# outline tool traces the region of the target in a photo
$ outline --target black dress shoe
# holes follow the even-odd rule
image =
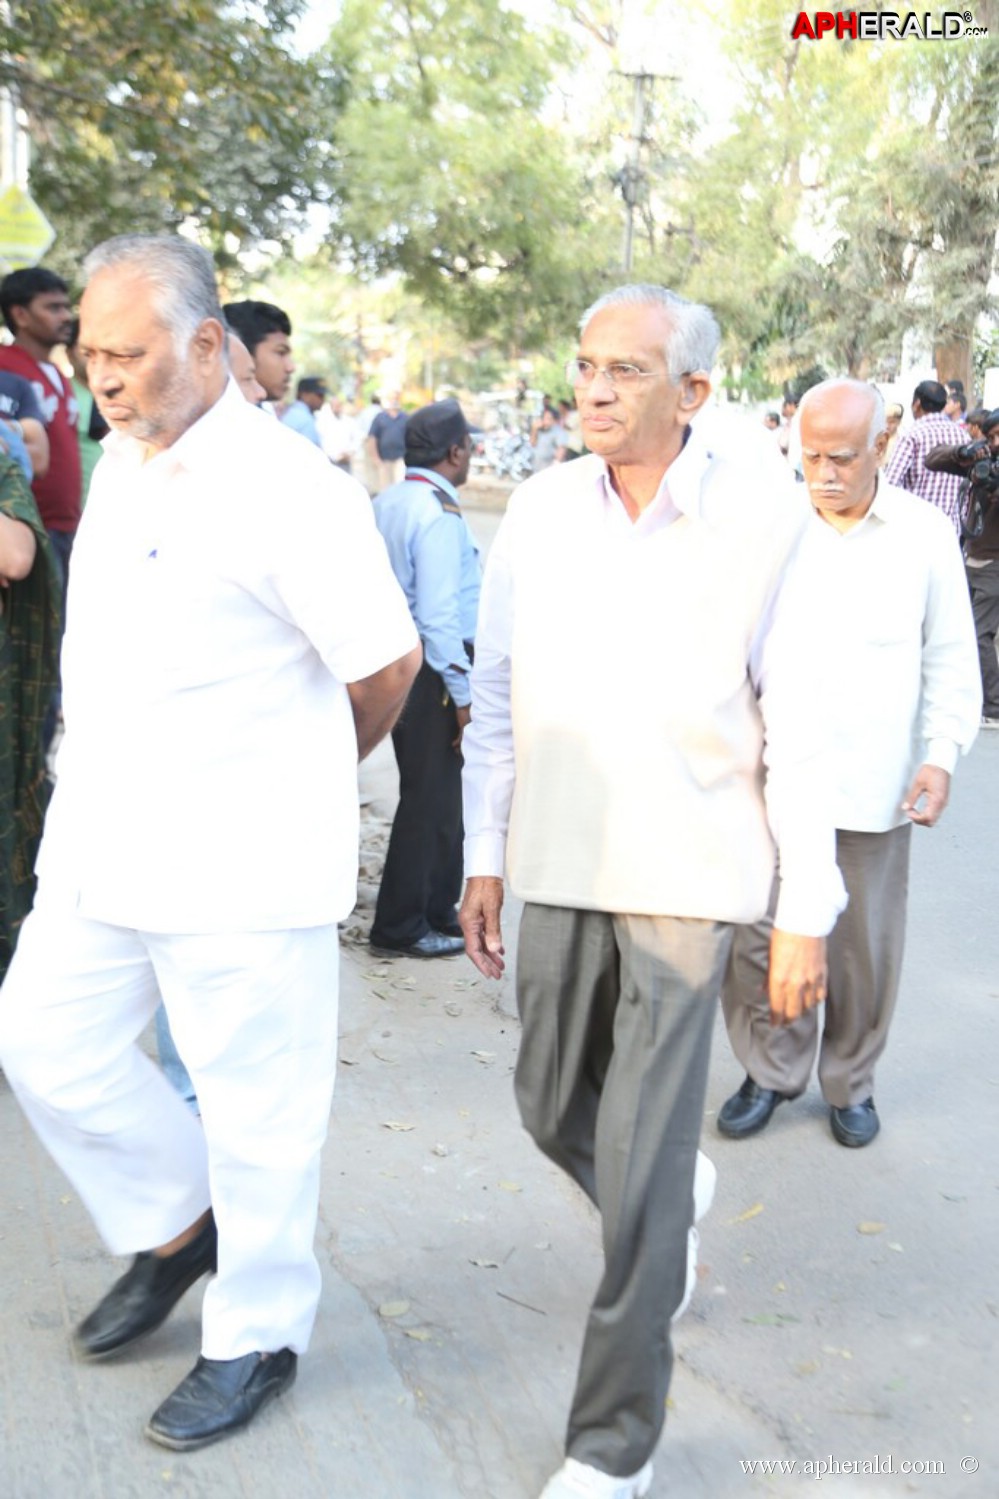
[[[777,1107],[792,1096],[770,1089],[761,1088],[748,1074],[741,1088],[728,1099],[719,1112],[717,1119],[717,1127],[720,1133],[732,1139],[741,1139],[761,1131],[767,1124]]]
[[[452,956],[464,951],[464,939],[460,936],[452,936],[431,930],[412,943],[403,945],[396,945],[383,941],[372,934],[370,940],[371,950],[391,956],[408,956],[420,958],[436,958]]]
[[[200,1277],[217,1269],[217,1232],[212,1216],[188,1245],[167,1256],[158,1256],[150,1252],[138,1253],[129,1268],[76,1330],[74,1340],[78,1355],[88,1359],[98,1358],[124,1347],[151,1332],[163,1322],[183,1295]]]
[[[857,1148],[865,1146],[870,1143],[879,1131],[880,1123],[872,1096],[859,1104],[840,1108],[833,1106],[830,1111],[830,1125],[833,1136],[841,1145]]]
[[[192,1370],[156,1411],[145,1428],[145,1434],[153,1441],[172,1450],[186,1451],[207,1445],[248,1424],[260,1409],[294,1383],[297,1370],[297,1354],[286,1348],[272,1354],[254,1352],[232,1360],[213,1360],[200,1357]]]

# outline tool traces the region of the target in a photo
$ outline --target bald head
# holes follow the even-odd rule
[[[824,381],[810,388],[803,397],[800,405],[801,419],[809,408],[817,404],[829,411],[833,411],[843,420],[848,413],[867,412],[869,442],[873,444],[880,433],[886,430],[886,410],[883,398],[875,386],[851,378],[838,378]]]
[[[884,401],[875,387],[850,379],[828,380],[810,389],[802,399],[800,413],[803,471],[813,505],[830,524],[843,531],[865,517],[876,493],[877,473],[887,441]]]
[[[256,377],[255,362],[244,342],[231,329],[227,335],[227,343],[231,374],[239,386],[245,398],[252,404],[256,405],[266,399],[266,391]]]

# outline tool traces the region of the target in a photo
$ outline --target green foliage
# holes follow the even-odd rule
[[[663,0],[551,0],[541,9],[510,0],[343,0],[326,46],[309,60],[294,53],[291,29],[307,0],[13,0],[0,24],[0,72],[29,112],[35,149],[30,186],[60,234],[52,262],[70,273],[94,241],[122,230],[192,227],[214,249],[231,290],[244,290],[251,249],[277,256],[305,221],[325,235],[326,254],[283,282],[290,306],[303,288],[295,335],[301,357],[338,382],[389,359],[406,364],[412,384],[487,385],[527,351],[552,385],[586,303],[621,280],[658,280],[714,307],[724,330],[725,385],[733,394],[772,395],[817,367],[863,375],[893,373],[907,331],[934,345],[940,374],[969,376],[977,328],[995,311],[990,293],[999,203],[999,4],[981,0],[974,13],[992,35],[949,43],[794,41],[784,0],[712,0],[695,15]],[[656,47],[626,63],[623,32],[642,12],[658,29]],[[634,205],[634,266],[621,270],[625,189]],[[656,75],[645,92],[636,153],[634,66]]]
[[[899,176],[899,189],[907,214],[910,240],[921,252],[913,279],[919,324],[931,334],[938,351],[948,350],[946,360],[938,359],[943,379],[955,373],[968,381],[975,322],[981,313],[995,310],[988,288],[995,261],[996,225],[999,214],[999,156],[996,139],[999,122],[999,43],[968,41],[947,49],[926,48],[913,57],[908,78],[908,96],[925,100],[925,124],[912,144],[916,147]]]
[[[96,241],[118,232],[167,230],[190,224],[212,243],[224,266],[249,245],[263,241],[284,243],[309,204],[328,196],[327,147],[314,137],[322,100],[335,99],[335,81],[289,50],[289,28],[302,8],[302,0],[233,0],[228,5],[196,0],[15,0],[0,31],[0,78],[12,87],[29,117],[33,148],[30,188],[60,234],[52,261],[71,272],[82,254]]]
[[[565,55],[565,38],[532,30],[520,12],[494,0],[402,0],[373,7],[364,0],[348,0],[328,46],[330,65],[344,79],[345,99],[335,146],[341,176],[333,240],[363,276],[400,271],[408,288],[432,306],[444,308],[472,340],[492,333],[518,348],[538,347],[551,339],[600,280],[612,249],[603,243],[583,175],[574,163],[570,140],[544,116],[557,51]]]
[[[732,111],[728,127],[702,148],[674,157],[668,188],[651,207],[660,224],[671,220],[684,228],[657,256],[644,255],[638,269],[668,279],[684,293],[712,304],[722,323],[729,385],[758,396],[796,379],[814,363],[859,375],[895,372],[904,333],[919,329],[935,346],[941,371],[964,374],[977,319],[993,310],[988,288],[994,264],[997,209],[996,119],[999,106],[999,44],[975,38],[953,43],[856,43],[791,41],[787,9],[779,0],[729,0],[712,14],[726,55]]]

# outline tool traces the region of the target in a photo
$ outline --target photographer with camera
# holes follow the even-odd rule
[[[936,472],[963,477],[960,514],[968,579],[978,645],[983,691],[982,728],[999,728],[999,663],[996,652],[996,637],[999,630],[999,458],[999,408],[980,418],[978,425],[983,435],[982,440],[956,445],[941,444],[931,449],[924,458],[926,468]]]

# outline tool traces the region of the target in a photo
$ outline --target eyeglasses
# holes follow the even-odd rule
[[[578,359],[569,360],[565,367],[565,377],[571,386],[590,386],[598,375],[603,375],[611,387],[615,389],[621,386],[632,384],[643,378],[652,378],[666,374],[666,371],[645,371],[630,363],[615,362],[606,366],[597,366],[588,360]]]

